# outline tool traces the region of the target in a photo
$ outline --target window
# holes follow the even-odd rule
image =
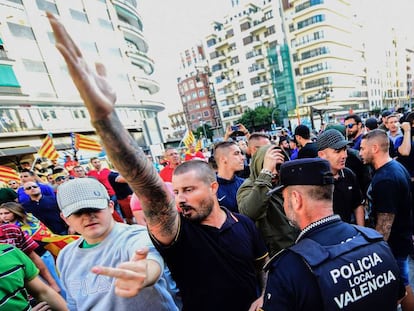
[[[59,14],[55,3],[49,1],[43,0],[36,0],[37,8],[38,6],[39,10],[46,11],[48,11],[56,15],[58,15]]]
[[[253,42],[253,38],[250,34],[250,36],[243,38],[243,44],[246,45],[247,45]]]
[[[70,13],[73,19],[82,22],[89,23],[89,21],[85,12],[77,11],[79,10],[69,9],[70,11]]]
[[[207,46],[210,47],[215,45],[216,43],[216,39],[214,38],[211,39],[207,41]]]
[[[198,96],[200,97],[204,97],[205,95],[205,91],[206,90],[202,89],[198,91]]]
[[[325,15],[323,14],[319,14],[306,19],[297,23],[297,28],[300,29],[312,24],[321,22],[325,20]]]
[[[204,110],[206,111],[203,111],[203,116],[205,117],[209,117],[210,116],[210,112],[208,110]]]
[[[9,23],[7,23],[11,33],[16,37],[28,39],[33,40],[35,40],[35,37],[31,27],[21,25],[8,22]]]
[[[98,24],[103,28],[110,29],[108,30],[113,30],[113,26],[111,22],[102,18],[98,18]]]
[[[22,59],[22,61],[26,71],[31,72],[47,73],[47,70],[44,62],[40,61],[26,59]]]
[[[192,92],[191,95],[192,99],[196,99],[197,97],[197,93],[196,92]]]

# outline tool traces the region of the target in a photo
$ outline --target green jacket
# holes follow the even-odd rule
[[[299,230],[290,225],[283,209],[283,198],[281,194],[277,192],[269,196],[266,193],[274,187],[271,176],[260,172],[263,167],[264,157],[266,152],[270,146],[262,146],[253,157],[250,166],[250,175],[240,187],[237,193],[237,201],[240,213],[245,215],[252,219],[261,233],[268,248],[271,257],[281,250],[293,245],[298,234]]]

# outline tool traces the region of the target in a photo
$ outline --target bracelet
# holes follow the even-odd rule
[[[270,176],[273,178],[274,174],[269,170],[264,168],[259,172]]]

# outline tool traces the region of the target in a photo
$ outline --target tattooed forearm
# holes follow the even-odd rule
[[[394,214],[386,213],[378,213],[377,216],[376,227],[375,229],[384,236],[384,240],[387,241],[389,238],[392,226],[395,216]]]
[[[162,237],[168,237],[175,236],[177,231],[178,225],[177,208],[176,210],[174,198],[170,202],[169,206],[158,206],[154,208],[153,204],[150,208],[144,208],[144,212],[147,223],[150,228],[157,228],[160,236],[156,237],[159,241],[163,241]],[[152,203],[157,205],[157,201]]]
[[[115,167],[126,180],[132,189],[139,197],[143,206],[144,212],[150,224],[155,224],[156,221],[166,222],[171,221],[164,218],[171,217],[170,205],[171,197],[164,188],[164,184],[152,164],[148,161],[147,157],[128,132],[124,128],[115,112],[107,119],[93,122],[93,125],[101,138],[110,159]]]

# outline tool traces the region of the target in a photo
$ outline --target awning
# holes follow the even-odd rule
[[[13,156],[27,154],[32,154],[37,152],[37,150],[35,147],[31,147],[27,146],[29,147],[22,147],[8,148],[0,149],[0,157],[7,156]]]
[[[14,156],[28,154],[34,154],[38,152],[38,148],[27,146],[23,147],[6,148],[0,149],[0,157],[9,156]],[[72,147],[71,144],[66,144],[62,143],[60,144],[56,144],[55,146],[57,150],[71,150]]]

